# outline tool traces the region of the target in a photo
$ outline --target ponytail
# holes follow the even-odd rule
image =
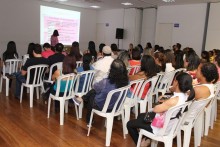
[[[189,88],[190,92],[190,93],[188,97],[186,102],[193,100],[195,96],[195,92],[193,86],[191,86],[190,90]]]

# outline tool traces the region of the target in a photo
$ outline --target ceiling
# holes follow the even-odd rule
[[[161,0],[69,0],[65,2],[61,2],[58,0],[39,0],[41,1],[45,1],[53,3],[57,3],[70,6],[73,6],[85,8],[92,8],[89,6],[100,6],[102,10],[105,9],[109,9],[128,8],[142,8],[155,7],[165,5],[173,5],[192,4],[200,3],[215,2],[220,2],[220,0],[175,0],[175,2],[171,3],[166,3]],[[124,3],[125,2],[129,2],[133,4],[132,6],[125,6],[120,3]]]

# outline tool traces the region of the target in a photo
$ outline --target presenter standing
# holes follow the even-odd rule
[[[54,31],[51,37],[51,45],[53,50],[54,48],[57,43],[59,43],[58,37],[59,35],[58,30],[54,30]]]

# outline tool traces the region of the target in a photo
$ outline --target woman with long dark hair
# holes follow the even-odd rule
[[[187,101],[189,101],[193,99],[195,95],[195,93],[192,84],[192,79],[190,75],[186,73],[180,72],[176,77],[173,83],[173,86],[174,94],[172,97],[165,101],[161,104],[158,105],[153,108],[153,112],[156,113],[155,117],[159,116],[164,113],[171,108],[175,106],[178,106],[183,104]],[[138,129],[144,129],[149,132],[154,133],[152,134],[158,135],[158,134],[162,128],[159,128],[150,123],[145,123],[144,121],[145,113],[140,113],[142,114],[139,114],[137,119],[131,120],[127,123],[127,125],[128,131],[134,142],[137,144],[139,133],[138,134]],[[150,140],[149,139],[144,139],[142,142],[143,147],[144,146],[148,146],[150,144]],[[171,120],[166,131],[169,132],[172,128],[172,121],[176,121],[175,120],[176,119]],[[187,92],[191,91],[188,97]]]
[[[83,100],[88,102],[87,107],[87,112],[86,119],[87,125],[89,122],[92,109],[93,108],[100,110],[102,110],[103,107],[108,93],[112,90],[126,86],[129,84],[126,66],[125,65],[120,59],[115,59],[112,63],[110,69],[108,77],[93,85],[93,89],[81,98],[80,97],[76,98],[74,98],[75,103],[79,105],[82,101]],[[113,95],[112,99],[108,108],[108,110],[111,110],[117,100],[117,96],[115,95]]]
[[[14,59],[18,58],[18,55],[15,42],[13,41],[9,41],[7,45],[7,49],[6,50],[3,54],[3,61],[7,60],[8,59]]]
[[[89,52],[93,57],[96,62],[97,56],[97,54],[94,41],[89,41],[88,48]]]
[[[51,44],[52,45],[50,46],[55,47],[56,44],[59,43],[58,37],[59,35],[58,30],[54,30],[53,34],[51,36],[51,40],[50,38]]]
[[[77,61],[81,61],[82,59],[82,55],[80,54],[79,43],[75,41],[75,42],[72,43],[71,52],[70,50],[70,55],[71,55],[75,56],[76,60]]]

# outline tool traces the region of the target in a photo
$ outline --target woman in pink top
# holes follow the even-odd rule
[[[141,55],[140,51],[136,46],[135,49],[132,50],[132,58],[133,59],[129,60],[129,64],[132,69],[131,70],[129,74],[129,75],[133,75],[131,74],[135,71],[134,70],[132,67],[136,66],[140,66],[141,63],[140,58],[141,60]]]
[[[215,62],[218,72],[219,76],[220,77],[220,55],[217,55],[215,58]],[[219,82],[220,80],[220,78],[218,80]]]
[[[58,38],[59,34],[57,30],[54,30],[53,35],[51,37],[51,46],[54,47],[58,42],[59,44],[59,42]]]

